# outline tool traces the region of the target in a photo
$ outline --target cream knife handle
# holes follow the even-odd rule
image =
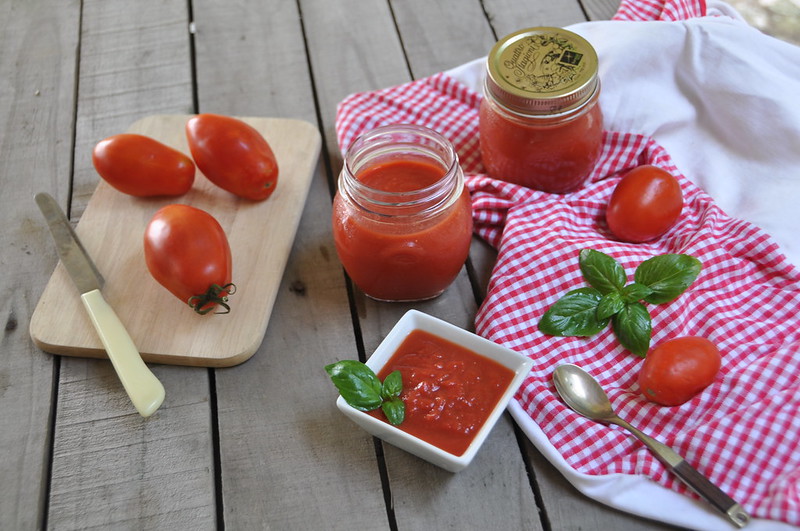
[[[139,413],[144,417],[149,417],[160,407],[165,397],[165,390],[162,384],[144,363],[138,350],[125,328],[111,307],[106,301],[99,290],[96,289],[81,295],[81,299],[104,346],[115,370],[132,402]]]

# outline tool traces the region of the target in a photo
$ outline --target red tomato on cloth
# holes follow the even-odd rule
[[[229,192],[244,198],[259,201],[267,199],[275,190],[279,173],[278,164],[270,146],[264,138],[255,128],[236,118],[213,114],[200,114],[188,120],[185,128],[190,151],[199,170],[213,183]]]
[[[138,197],[165,196],[177,196],[185,194],[193,185],[195,173],[195,164],[188,156],[152,138],[142,135],[126,133],[112,136],[100,141],[93,150],[92,155],[93,164],[98,174],[114,188],[124,193]]]
[[[679,183],[671,174],[662,169],[652,165],[643,165],[633,169],[623,176],[612,193],[606,212],[606,220],[612,233],[620,240],[635,243],[646,242],[657,238],[662,235],[675,224],[683,208],[683,197]]]
[[[201,314],[208,313],[219,305],[228,310],[227,297],[235,288],[231,282],[232,272],[232,258],[229,244],[224,231],[215,218],[203,210],[183,204],[170,204],[157,211],[146,228],[144,238],[144,253],[146,264],[152,276],[175,296]]]
[[[676,406],[687,402],[713,382],[721,366],[720,352],[712,342],[702,337],[687,336],[671,339],[651,349],[644,361],[639,376],[639,385],[644,397],[653,402],[667,406]]]

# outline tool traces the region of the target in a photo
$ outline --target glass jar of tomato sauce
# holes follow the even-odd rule
[[[485,169],[493,178],[552,193],[566,193],[580,188],[593,169],[601,152],[603,121],[598,101],[600,89],[597,55],[591,44],[577,34],[560,28],[538,27],[518,31],[498,41],[487,57],[484,90],[479,112],[480,150]]]
[[[472,231],[471,203],[457,155],[451,143],[440,134],[428,128],[412,125],[391,125],[374,129],[355,140],[345,156],[332,213],[333,235],[338,256],[351,279],[370,298],[387,301],[408,301],[429,299],[440,295],[458,274],[468,255]]]

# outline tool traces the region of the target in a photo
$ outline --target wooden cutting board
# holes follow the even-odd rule
[[[76,228],[76,232],[106,280],[102,293],[126,327],[145,361],[165,364],[219,367],[236,365],[250,358],[261,344],[296,232],[320,151],[321,139],[317,128],[305,121],[273,118],[240,118],[260,131],[273,148],[279,167],[279,180],[275,192],[265,201],[255,202],[238,198],[212,184],[198,170],[193,188],[186,195],[175,198],[136,198],[119,192],[101,180]],[[154,280],[146,268],[143,252],[143,236],[146,225],[157,210],[170,203],[190,204],[211,213],[226,231],[232,251],[233,279],[238,291],[230,297],[231,313],[198,315]],[[60,261],[42,295],[31,319],[30,332],[35,344],[44,351],[69,356],[106,357],[106,353],[82,305],[78,292]],[[158,115],[144,118],[132,125],[128,132],[148,135],[189,155],[184,129],[188,115]]]

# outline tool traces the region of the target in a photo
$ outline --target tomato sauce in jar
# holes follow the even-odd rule
[[[486,357],[423,330],[413,330],[377,375],[381,380],[397,369],[402,374],[403,390],[400,396],[406,406],[405,419],[398,428],[458,457],[464,453],[503,395],[515,376],[514,371]],[[368,413],[385,421],[384,415],[379,409]]]
[[[458,274],[468,255],[472,232],[472,216],[471,203],[455,151],[447,140],[429,129],[411,125],[377,128],[356,141],[346,155],[337,193],[334,199],[332,219],[334,243],[341,262],[353,282],[366,294],[375,299],[389,301],[407,301],[428,299],[440,295]]]
[[[602,150],[603,118],[598,102],[600,87],[597,54],[589,43],[574,33],[558,28],[531,28],[511,34],[498,42],[488,56],[484,92],[479,111],[480,150],[485,169],[493,178],[552,193],[566,193],[580,188],[595,166]]]

